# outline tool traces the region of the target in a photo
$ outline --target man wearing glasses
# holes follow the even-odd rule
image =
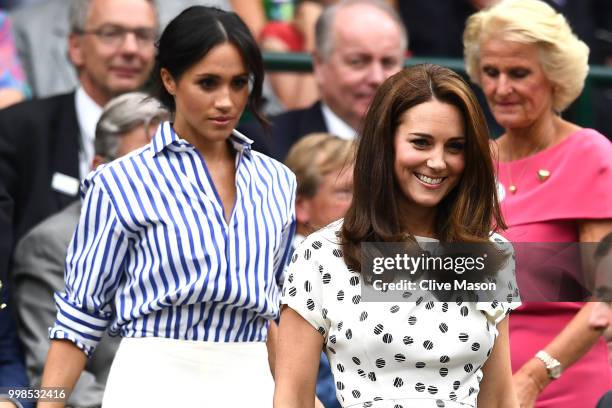
[[[103,107],[114,96],[139,89],[149,77],[154,61],[155,49],[154,45],[158,29],[154,0],[72,0],[70,12],[70,34],[68,40],[68,55],[77,72],[79,84],[76,90],[70,93],[22,103],[0,111],[0,280],[7,284],[10,280],[8,273],[14,245],[31,227],[50,215],[60,210],[78,198],[79,182],[88,172],[93,156],[94,131]],[[4,294],[0,299],[9,305],[0,315],[0,363],[12,356],[5,355],[15,343],[14,332],[9,301]],[[14,385],[12,374],[3,375],[0,370],[0,387]],[[47,70],[54,70],[54,66],[47,66]],[[9,288],[2,293],[11,293]]]

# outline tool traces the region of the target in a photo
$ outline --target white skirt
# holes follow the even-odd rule
[[[102,408],[148,407],[146,408],[169,407],[185,408],[190,407],[272,407],[274,384],[269,368],[267,349],[265,343],[220,343],[159,338],[123,338],[112,364],[103,399]]]

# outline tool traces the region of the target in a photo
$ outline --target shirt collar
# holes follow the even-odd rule
[[[166,121],[159,126],[150,146],[153,156],[157,155],[167,147],[171,145],[173,146],[173,150],[190,150],[194,148],[189,142],[181,138],[174,130],[171,122]],[[241,154],[250,153],[253,141],[238,131],[234,129],[231,134],[229,140],[235,150]]]
[[[85,91],[82,87],[78,87],[75,94],[76,102],[76,108],[77,118],[84,144],[85,145],[91,144],[93,147],[93,142],[95,138],[95,131],[97,123],[102,113],[102,109]]]
[[[337,136],[343,139],[350,140],[354,140],[358,132],[354,129],[345,122],[330,109],[329,106],[322,102],[321,107],[323,116],[329,133]]]

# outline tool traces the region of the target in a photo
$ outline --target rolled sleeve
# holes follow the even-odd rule
[[[65,292],[56,293],[54,297],[58,311],[55,323],[49,333],[51,339],[59,339],[70,340],[90,358],[106,329],[114,318],[110,304],[121,280],[123,264],[127,249],[127,238],[108,195],[97,183],[86,183],[86,190],[80,220],[67,253],[65,273]]]
[[[63,339],[72,341],[79,348],[90,358],[95,348],[101,339],[108,325],[112,319],[112,315],[109,313],[96,315],[77,307],[69,300],[65,294],[56,293],[54,297],[58,310],[55,325],[50,331],[50,339]]]

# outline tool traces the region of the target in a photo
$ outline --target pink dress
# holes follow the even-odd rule
[[[612,144],[601,134],[591,129],[583,129],[572,134],[558,144],[525,159],[499,163],[498,176],[502,211],[509,228],[503,235],[513,242],[578,242],[578,219],[612,219]],[[591,350],[545,389],[536,403],[536,408],[594,408],[598,400],[612,386],[612,377],[608,360],[608,352],[605,341],[601,338]],[[523,297],[523,306],[515,310],[510,320],[510,337],[512,368],[515,372],[538,351],[546,346],[569,322],[584,304],[576,302],[525,302]],[[531,271],[521,269],[520,259],[517,259],[517,278],[519,287]],[[550,176],[542,182],[538,176],[538,170],[549,170]],[[509,192],[510,179],[518,187],[515,195]]]

